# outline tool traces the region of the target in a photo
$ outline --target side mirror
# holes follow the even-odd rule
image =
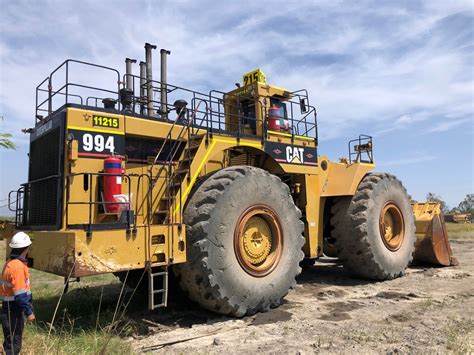
[[[304,98],[300,98],[300,107],[301,113],[307,113],[309,109],[308,98],[306,97],[302,97]]]

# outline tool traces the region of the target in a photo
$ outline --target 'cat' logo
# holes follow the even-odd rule
[[[303,164],[304,162],[304,148],[293,147],[291,146],[287,146],[286,149],[286,158],[287,162],[292,163]]]

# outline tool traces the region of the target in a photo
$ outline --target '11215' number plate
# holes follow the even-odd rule
[[[114,117],[109,117],[94,115],[93,118],[93,126],[107,127],[112,128],[119,128],[119,119]]]

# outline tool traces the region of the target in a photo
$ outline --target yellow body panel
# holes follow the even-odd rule
[[[82,129],[90,131],[103,132],[111,132],[115,134],[124,134],[124,116],[121,114],[111,114],[107,113],[107,117],[117,118],[119,123],[119,128],[109,127],[104,127],[94,126],[94,122],[93,117],[96,115],[104,116],[104,113],[99,111],[89,110],[85,110],[74,108],[68,108],[67,113],[68,127]]]
[[[319,233],[322,239],[322,221],[321,214],[324,209],[324,200],[317,197],[317,188],[320,176],[316,175],[303,175],[302,183],[303,181],[301,196],[301,200],[299,204],[299,207],[305,210],[307,216],[305,226],[305,236],[306,242],[303,249],[307,257],[317,257],[321,251],[320,245],[322,245],[322,241],[319,240]]]
[[[321,196],[325,197],[336,196],[354,195],[359,183],[366,174],[375,168],[375,164],[359,163],[355,164],[337,163],[328,161],[325,157],[320,160],[327,162],[327,169],[323,171],[324,181]]]
[[[142,227],[137,229],[136,233],[127,234],[125,230],[103,231],[94,231],[90,237],[84,230],[77,230],[42,232],[35,232],[32,246],[29,253],[34,268],[59,275],[66,276],[73,270],[71,275],[75,277],[114,272],[145,267],[146,259],[152,260],[153,266],[167,265],[171,263],[177,263],[186,261],[185,244],[185,229],[175,225],[172,232],[165,226],[153,226],[149,229]],[[168,233],[176,235],[172,245],[167,237]],[[150,238],[145,237],[150,234]]]

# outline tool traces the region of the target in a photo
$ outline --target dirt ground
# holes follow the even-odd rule
[[[297,287],[290,291],[283,306],[266,313],[240,319],[224,317],[202,310],[197,306],[188,302],[173,304],[158,313],[143,315],[143,334],[130,340],[136,352],[173,353],[284,353],[308,354],[321,352],[326,353],[466,353],[474,351],[474,238],[452,241],[452,249],[462,264],[458,267],[436,268],[419,266],[409,268],[405,277],[383,282],[371,282],[353,278],[345,272],[335,259],[322,259],[314,267],[304,270],[298,279]],[[173,341],[177,343],[163,346],[158,344]]]

